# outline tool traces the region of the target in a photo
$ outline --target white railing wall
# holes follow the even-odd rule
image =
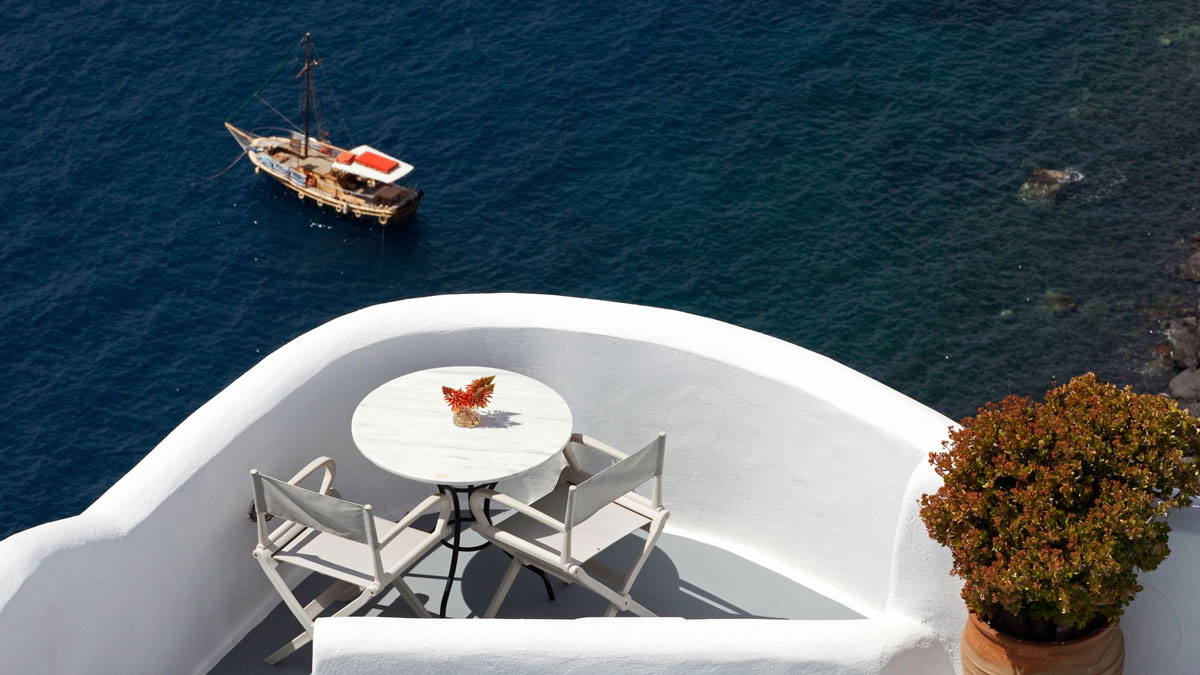
[[[930,675],[953,672],[939,641],[920,625],[897,615],[884,618],[846,621],[783,621],[756,619],[703,620],[622,618],[563,621],[539,620],[476,620],[422,621],[414,619],[378,618],[318,619],[313,654],[313,675],[388,675],[401,672],[441,675],[484,673],[491,675],[610,675],[617,672],[623,675],[736,675],[777,673],[794,675]]]
[[[895,643],[921,642],[920,653],[937,653],[935,673],[952,671],[957,639],[963,617],[956,584],[946,576],[950,558],[926,539],[911,505],[932,482],[924,466],[928,451],[937,449],[951,421],[916,402],[820,355],[766,336],[708,319],[666,310],[560,297],[504,294],[428,297],[376,306],[334,320],[284,345],[200,408],[83,514],[14,535],[0,543],[0,672],[205,672],[279,601],[250,556],[255,531],[247,518],[250,468],[286,476],[320,453],[337,459],[339,490],[394,517],[431,489],[375,470],[356,452],[348,430],[356,403],[379,384],[407,372],[442,365],[483,365],[517,371],[542,380],[558,390],[571,405],[577,430],[624,448],[638,448],[661,429],[669,433],[664,498],[673,511],[669,529],[717,544],[796,579],[867,616],[864,638],[881,628],[875,619],[909,632]],[[550,468],[505,489],[532,493],[546,486]],[[789,622],[797,640],[820,635],[824,622]]]

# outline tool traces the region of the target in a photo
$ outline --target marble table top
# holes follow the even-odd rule
[[[354,442],[368,460],[387,471],[420,482],[458,486],[487,484],[523,474],[548,460],[565,447],[574,428],[571,412],[563,398],[550,387],[530,377],[497,368],[479,367],[442,367],[410,373],[381,385],[362,400],[353,414],[351,429]],[[442,397],[441,386],[463,389],[472,379],[495,374],[493,398],[486,408],[479,410],[481,423],[473,428],[460,428],[453,423],[451,410]]]

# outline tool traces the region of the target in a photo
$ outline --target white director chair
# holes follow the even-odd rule
[[[333,616],[347,616],[358,610],[390,584],[394,586],[419,618],[430,615],[400,576],[446,535],[450,502],[444,495],[430,495],[396,523],[372,514],[372,507],[342,500],[332,488],[336,468],[332,458],[319,457],[286,482],[251,471],[258,542],[252,554],[305,631],[265,659],[272,665],[312,640],[315,618],[335,601],[349,602]],[[295,565],[334,579],[333,583],[306,606],[301,605],[276,568],[281,564]],[[436,510],[439,515],[431,533],[410,527],[419,516]],[[322,467],[325,471],[318,491],[301,488],[298,484]],[[265,520],[276,515],[284,521],[268,533]]]
[[[630,597],[630,590],[659,537],[669,513],[661,504],[665,432],[639,452],[627,455],[595,439],[576,433],[570,443],[594,450],[616,461],[593,475],[583,470],[573,445],[564,450],[567,463],[554,490],[530,505],[493,490],[475,490],[469,500],[475,520],[473,530],[514,557],[483,617],[494,618],[521,566],[533,566],[569,583],[577,583],[610,601],[604,616],[613,616],[619,611],[628,611],[641,616],[656,616]],[[595,556],[640,528],[648,531],[642,550],[630,569],[624,575],[594,561]],[[493,525],[485,512],[485,499],[514,510],[510,516]],[[632,491],[653,479],[652,497],[648,500]],[[611,586],[600,581],[597,577],[607,580]]]

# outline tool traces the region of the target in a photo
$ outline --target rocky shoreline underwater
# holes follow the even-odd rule
[[[1166,333],[1167,341],[1156,348],[1156,356],[1165,363],[1170,377],[1165,394],[1177,401],[1180,406],[1196,416],[1200,416],[1200,306],[1194,306],[1189,309],[1183,309],[1166,318],[1160,319],[1160,326]],[[1200,282],[1200,232],[1192,237],[1192,248],[1196,250],[1179,266],[1179,276],[1186,281]]]
[[[1149,357],[1151,372],[1162,375],[1162,388],[1159,393],[1176,401],[1180,408],[1186,410],[1194,416],[1200,417],[1200,304],[1194,300],[1172,297],[1169,302],[1147,309],[1146,316],[1166,338],[1154,346]],[[1070,194],[1070,186],[1083,180],[1084,176],[1076,170],[1036,168],[1019,188],[1017,197],[1026,204],[1052,207]],[[1059,318],[1076,311],[1076,301],[1071,295],[1057,290],[1045,290],[1039,304],[1044,309]],[[1200,289],[1200,231],[1192,237],[1190,244],[1193,253],[1178,266],[1178,278],[1195,283]]]

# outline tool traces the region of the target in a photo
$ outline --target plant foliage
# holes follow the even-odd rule
[[[1200,488],[1195,458],[1200,448],[1200,423],[1165,396],[1142,395],[1101,382],[1089,373],[1047,392],[1045,404],[1014,396],[986,405],[951,432],[940,453],[930,453],[930,461],[945,483],[936,493],[922,496],[920,513],[931,537],[953,551],[953,571],[965,581],[962,596],[969,608],[1000,631],[1028,639],[1067,639],[1118,618],[1139,590],[1137,571],[1154,569],[1168,555],[1168,508],[1189,506]]]
[[[463,390],[443,386],[442,391],[444,399],[449,405],[452,411],[456,412],[463,409],[485,408],[490,400],[495,386],[493,382],[495,375],[475,379]]]

